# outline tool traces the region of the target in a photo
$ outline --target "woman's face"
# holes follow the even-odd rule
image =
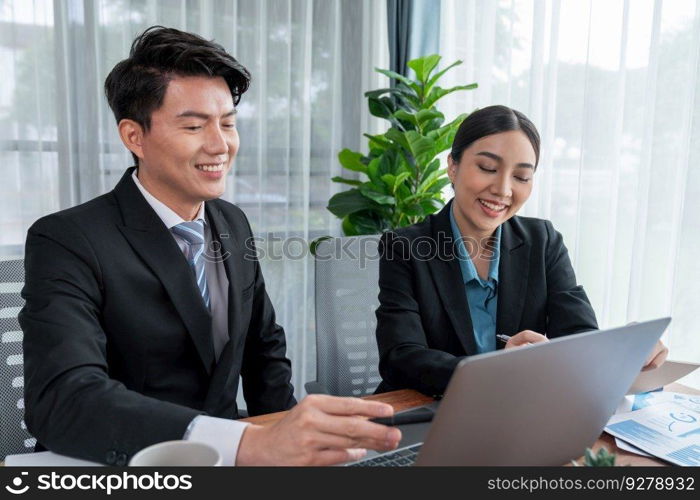
[[[476,141],[463,151],[460,162],[456,163],[448,156],[448,175],[454,186],[455,194],[454,205],[454,214],[460,228],[474,235],[490,235],[501,224],[516,214],[531,194],[532,188],[536,157],[534,149],[526,135],[521,131],[509,131],[486,136]]]

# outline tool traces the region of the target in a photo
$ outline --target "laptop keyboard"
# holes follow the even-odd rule
[[[400,467],[413,465],[417,457],[422,444],[418,444],[413,446],[394,452],[366,459],[349,465],[355,467]]]

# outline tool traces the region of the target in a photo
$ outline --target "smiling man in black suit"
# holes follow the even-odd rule
[[[391,406],[357,399],[314,395],[295,405],[283,329],[277,323],[255,253],[245,241],[253,236],[247,218],[239,208],[218,198],[224,193],[226,177],[240,145],[236,127],[236,107],[250,80],[249,72],[219,45],[192,34],[154,26],[135,39],[129,57],[116,65],[105,81],[105,92],[117,122],[121,139],[133,155],[137,166],[128,169],[113,191],[81,205],[42,218],[29,229],[26,246],[26,304],[19,317],[24,334],[26,424],[41,445],[55,452],[121,466],[138,450],[158,442],[183,438],[207,442],[219,448],[225,464],[330,464],[361,458],[365,448],[387,450],[397,446],[401,433],[362,418],[392,414]],[[249,413],[253,415],[293,408],[290,413],[275,425],[264,427],[239,423],[236,397],[240,376]]]

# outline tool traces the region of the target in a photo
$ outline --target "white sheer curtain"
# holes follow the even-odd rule
[[[480,89],[450,99],[447,109],[454,114],[493,104],[507,104],[526,113],[538,126],[543,139],[541,165],[537,172],[534,192],[522,214],[551,219],[564,236],[580,281],[585,287],[603,327],[668,315],[674,319],[665,337],[672,359],[700,362],[700,340],[697,327],[700,310],[700,178],[700,146],[700,2],[695,0],[484,0],[442,0],[441,52],[447,62],[461,58],[466,63],[448,74],[452,84],[477,81]],[[685,382],[700,387],[700,373],[686,378]]]
[[[278,322],[285,327],[298,398],[302,395],[304,381],[315,378],[315,354],[313,291],[313,263],[303,243],[320,235],[339,235],[339,222],[325,209],[328,199],[341,188],[329,179],[342,173],[335,155],[343,148],[361,149],[361,133],[376,126],[366,111],[363,92],[380,84],[371,71],[374,66],[387,67],[385,2],[359,0],[0,0],[0,63],[5,71],[0,83],[0,256],[21,255],[27,228],[42,215],[86,201],[112,188],[132,161],[117,136],[115,122],[103,96],[102,85],[113,64],[126,57],[133,37],[150,25],[159,24],[194,32],[220,43],[250,70],[254,80],[239,106],[238,120],[241,146],[224,198],[238,204],[248,215],[264,256],[261,261]]]

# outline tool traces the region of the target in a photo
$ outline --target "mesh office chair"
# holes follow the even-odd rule
[[[322,393],[340,396],[361,396],[372,393],[381,381],[378,371],[378,351],[375,334],[376,320],[375,311],[378,306],[378,235],[330,239],[318,243],[315,254],[315,290],[317,365],[317,381],[305,383],[306,393]]]
[[[23,260],[0,260],[0,450],[0,461],[8,455],[32,452],[37,441],[28,433],[24,422],[23,373],[22,333],[18,323],[17,316],[24,303],[20,295],[24,280]]]

